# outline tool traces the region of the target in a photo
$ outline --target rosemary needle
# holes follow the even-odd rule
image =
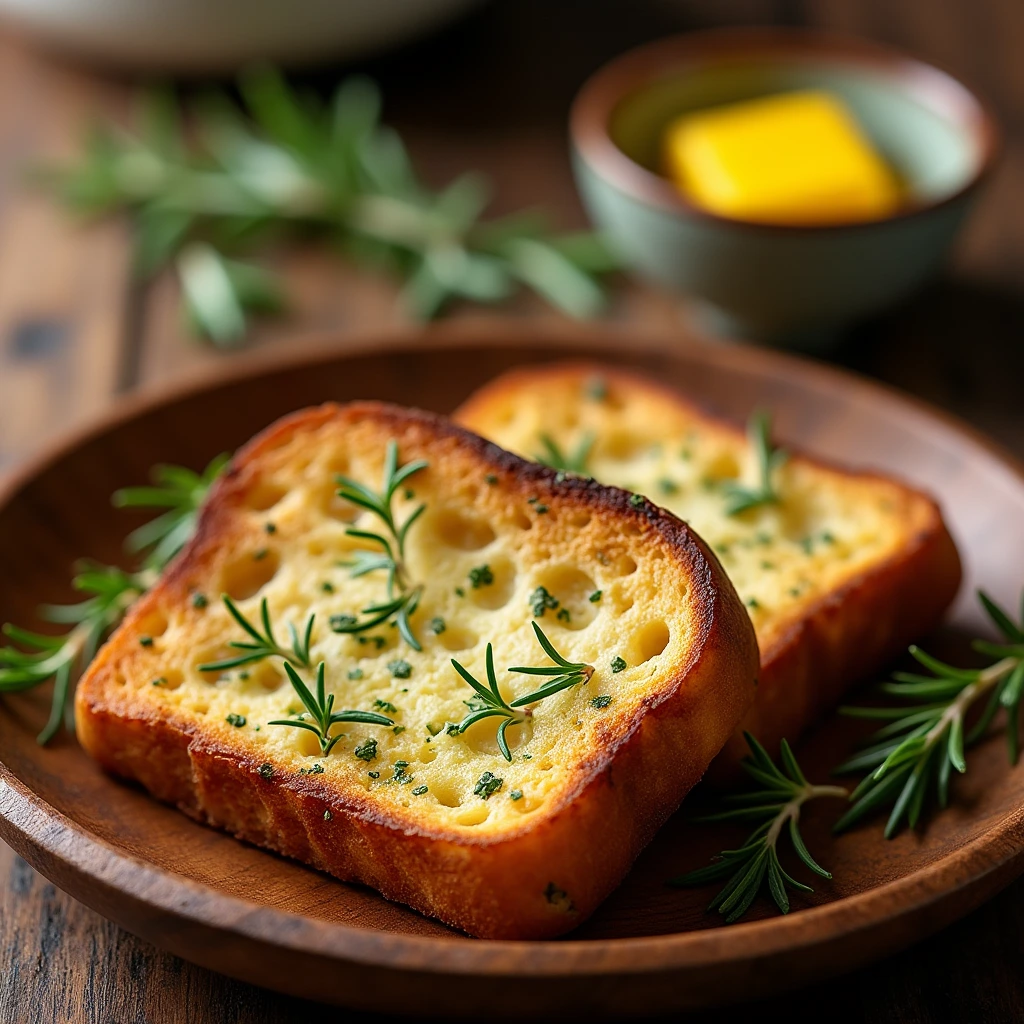
[[[269,721],[268,725],[285,726],[310,731],[316,735],[323,755],[328,756],[343,734],[330,737],[330,731],[335,724],[350,723],[390,726],[394,724],[392,720],[377,713],[354,710],[334,711],[334,695],[326,693],[325,676],[325,662],[320,662],[317,668],[315,694],[299,675],[290,662],[285,661],[285,670],[291,685],[306,709],[305,713],[294,719]]]
[[[777,844],[784,831],[788,835],[794,852],[806,867],[821,877],[831,878],[831,874],[817,863],[808,850],[799,830],[800,811],[808,801],[825,797],[847,797],[847,789],[832,785],[809,784],[786,741],[782,741],[779,768],[752,735],[744,733],[752,755],[742,762],[743,769],[757,785],[745,792],[723,798],[726,810],[695,819],[704,822],[757,822],[757,827],[740,848],[723,851],[714,863],[671,880],[670,885],[687,888],[727,878],[726,884],[707,908],[719,912],[727,923],[733,923],[746,913],[766,882],[769,894],[781,913],[789,913],[790,902],[786,887],[807,893],[813,890],[787,873],[780,863]]]
[[[587,465],[596,437],[592,432],[587,432],[581,438],[576,448],[572,450],[563,450],[552,436],[546,433],[539,435],[544,451],[536,456],[536,461],[555,469],[580,475],[587,475]]]
[[[243,641],[230,641],[228,645],[241,653],[218,661],[199,665],[197,670],[205,672],[223,671],[254,663],[272,656],[280,657],[286,662],[307,668],[311,667],[310,653],[311,639],[315,617],[310,615],[300,636],[292,622],[287,626],[291,643],[289,648],[281,647],[275,638],[267,598],[262,598],[260,606],[260,625],[255,624],[246,618],[229,595],[224,594],[222,600],[232,618],[238,623],[250,639]]]
[[[784,449],[772,446],[770,438],[771,432],[771,419],[765,411],[757,411],[751,415],[747,425],[748,442],[755,454],[758,472],[758,483],[751,488],[734,481],[729,481],[724,488],[727,499],[726,514],[732,516],[769,504],[777,504],[780,499],[775,480],[776,470],[788,459],[788,454]]]
[[[21,691],[53,681],[50,717],[37,739],[44,745],[56,734],[62,723],[71,728],[69,697],[74,679],[91,661],[104,637],[118,624],[134,601],[155,583],[159,573],[192,536],[202,503],[227,462],[223,455],[210,463],[201,475],[181,467],[164,465],[153,468],[153,486],[127,488],[115,493],[112,501],[120,507],[164,509],[159,516],[130,534],[126,544],[133,552],[147,552],[142,568],[132,573],[113,566],[87,566],[72,580],[72,587],[86,598],[77,604],[42,607],[39,615],[47,621],[71,626],[67,633],[56,635],[39,634],[8,623],[3,626],[3,633],[17,644],[0,648],[0,693]]]
[[[488,222],[481,219],[490,197],[481,177],[467,173],[435,193],[419,179],[399,136],[380,122],[381,99],[374,83],[359,75],[344,79],[328,104],[293,89],[278,72],[266,68],[245,74],[239,82],[240,106],[223,94],[208,95],[189,112],[197,130],[187,132],[182,111],[169,91],[146,95],[136,131],[108,127],[95,131],[75,165],[43,171],[40,176],[71,209],[90,215],[128,214],[132,220],[137,271],[146,277],[167,266],[177,271],[187,311],[196,330],[221,346],[237,345],[245,336],[250,314],[280,311],[287,304],[280,281],[268,271],[237,258],[285,234],[304,239],[314,234],[362,265],[389,269],[406,282],[400,300],[420,319],[434,318],[453,300],[498,303],[525,285],[571,316],[591,317],[603,309],[604,297],[597,280],[617,263],[596,234],[554,235],[537,216],[519,214]]]
[[[405,560],[405,543],[410,529],[427,508],[422,502],[399,525],[396,521],[393,503],[400,487],[429,464],[422,459],[399,466],[397,442],[392,439],[387,443],[381,490],[377,491],[346,476],[338,476],[338,496],[377,518],[384,525],[380,531],[348,527],[346,535],[372,544],[381,550],[357,550],[347,564],[353,579],[380,570],[386,574],[387,599],[362,608],[360,616],[345,614],[332,616],[331,627],[337,633],[360,634],[388,622],[394,623],[403,639],[417,651],[423,649],[412,628],[411,618],[418,608],[423,588],[410,580]]]
[[[999,710],[1005,711],[1005,727],[1009,760],[1015,764],[1019,755],[1019,719],[1024,686],[1024,601],[1019,624],[984,592],[978,592],[979,601],[1005,642],[973,641],[974,650],[992,659],[984,668],[966,669],[946,664],[913,645],[910,654],[928,673],[899,672],[879,688],[883,694],[911,701],[909,705],[890,707],[842,707],[842,715],[886,722],[867,742],[866,747],[835,768],[835,774],[869,772],[851,794],[852,806],[835,827],[841,832],[875,811],[892,806],[884,834],[890,839],[906,825],[914,829],[920,820],[930,792],[941,808],[948,806],[951,771],[967,771],[966,750],[983,737]],[[982,710],[971,727],[967,728],[967,715],[977,704]]]
[[[551,680],[538,688],[508,703],[501,694],[494,669],[492,644],[487,644],[485,658],[487,685],[482,684],[459,662],[452,658],[452,665],[465,682],[474,690],[474,696],[464,702],[470,710],[458,727],[458,732],[463,733],[475,723],[495,716],[501,719],[497,733],[497,743],[504,758],[511,763],[512,757],[506,735],[508,727],[524,723],[530,712],[521,709],[571,687],[589,682],[595,672],[594,667],[585,663],[573,663],[564,658],[554,647],[537,623],[533,621],[532,625],[539,644],[554,664],[545,666],[508,668],[509,672],[533,675],[549,676]]]

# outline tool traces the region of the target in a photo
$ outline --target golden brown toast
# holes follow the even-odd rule
[[[369,403],[308,409],[273,424],[238,454],[203,509],[196,536],[154,589],[139,600],[78,685],[76,712],[79,740],[106,769],[141,783],[157,797],[239,837],[379,891],[478,937],[553,937],[583,921],[619,882],[636,856],[707,768],[753,700],[758,657],[750,620],[716,559],[684,523],[641,498],[522,460],[436,416]],[[420,599],[406,624],[351,631],[386,594],[387,573],[380,569],[353,575],[379,547],[349,529],[371,530],[378,520],[338,495],[339,474],[378,489],[391,441],[401,467],[421,458],[428,463],[397,488],[392,517],[398,529],[425,505],[406,535],[403,571]],[[231,668],[203,668],[245,653],[236,643],[253,642],[219,597],[226,592],[259,635],[264,599],[273,641],[292,653],[291,670],[315,691],[315,665],[325,662],[325,690],[340,708],[384,716],[385,723],[341,722],[327,731],[334,744],[325,755],[315,730],[298,726],[302,705],[278,655]],[[585,670],[575,684],[521,708],[504,734],[511,762],[499,747],[498,716],[459,729],[480,701],[451,660],[486,686],[486,647],[491,642],[501,698],[512,703],[552,677],[509,673],[508,667],[552,667],[533,627],[538,624],[558,654]],[[304,666],[301,659],[308,616],[315,615]]]
[[[757,633],[761,655],[761,672],[756,701],[715,765],[713,774],[722,780],[747,750],[742,731],[751,731],[774,755],[783,736],[794,742],[807,726],[836,703],[847,686],[875,669],[937,623],[957,591],[961,573],[957,551],[934,500],[904,484],[879,475],[850,471],[795,453],[773,472],[780,501],[728,515],[732,483],[757,484],[758,469],[749,439],[741,428],[711,416],[668,388],[608,367],[573,364],[519,369],[502,376],[475,393],[454,416],[457,421],[510,450],[531,458],[551,457],[550,442],[564,459],[582,459],[582,471],[601,481],[641,493],[689,523],[711,545],[745,603]]]

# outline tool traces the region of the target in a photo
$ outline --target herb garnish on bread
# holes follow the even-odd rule
[[[641,493],[686,521],[711,545],[745,603],[758,635],[762,665],[756,701],[715,767],[727,772],[747,753],[743,730],[752,733],[774,756],[783,737],[792,742],[856,680],[873,671],[936,624],[955,594],[961,577],[958,555],[938,508],[929,497],[901,483],[876,474],[852,472],[795,453],[786,458],[769,444],[765,419],[752,418],[750,438],[738,427],[710,416],[669,389],[613,368],[575,364],[514,370],[478,390],[455,415],[456,420],[506,448]]]
[[[236,456],[203,510],[196,536],[154,589],[142,596],[78,685],[77,728],[84,747],[109,770],[140,781],[152,794],[240,837],[378,890],[475,935],[526,938],[560,934],[582,921],[617,884],[637,854],[707,768],[752,701],[758,658],[752,627],[733,588],[703,542],[674,517],[639,497],[521,460],[438,417],[375,403],[304,410],[273,425]],[[387,478],[421,461],[387,496]],[[415,608],[393,603],[416,590]]]

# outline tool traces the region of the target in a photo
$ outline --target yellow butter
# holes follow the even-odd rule
[[[844,103],[825,92],[803,91],[762,98],[683,116],[670,124],[665,136],[665,161],[668,174],[690,200],[711,212],[737,219],[784,224],[843,223],[889,216],[900,203],[898,179],[868,141]]]

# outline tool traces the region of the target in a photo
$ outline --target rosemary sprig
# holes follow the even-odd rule
[[[485,657],[487,680],[486,686],[481,683],[462,665],[452,658],[452,665],[459,674],[475,691],[476,696],[464,702],[470,711],[459,725],[458,732],[463,733],[475,723],[493,717],[501,717],[497,733],[497,741],[500,751],[507,761],[512,762],[512,757],[505,733],[510,726],[522,724],[525,720],[525,715],[518,712],[504,700],[499,690],[494,668],[492,643],[487,643]]]
[[[540,435],[540,440],[545,452],[535,456],[536,461],[555,469],[582,475],[587,475],[588,471],[587,465],[596,437],[593,432],[587,432],[583,436],[574,450],[570,451],[562,449],[551,435],[545,433]]]
[[[824,878],[832,877],[810,854],[800,833],[799,820],[803,805],[810,800],[826,797],[847,797],[847,791],[841,787],[809,784],[786,741],[782,740],[779,768],[751,734],[744,733],[752,756],[744,759],[741,765],[757,786],[744,793],[723,797],[730,809],[695,819],[704,822],[751,822],[759,825],[740,848],[722,852],[712,864],[670,880],[669,884],[678,887],[694,886],[724,879],[729,880],[707,908],[724,916],[726,923],[733,923],[745,914],[766,882],[770,895],[781,913],[786,914],[791,909],[787,886],[797,891],[812,892],[811,888],[795,879],[782,868],[777,849],[780,836],[786,829],[796,855],[810,870]]]
[[[351,478],[338,476],[338,496],[370,513],[382,522],[384,530],[380,532],[350,527],[346,530],[346,535],[377,545],[381,551],[358,550],[348,564],[351,577],[356,578],[375,571],[384,571],[387,575],[387,600],[364,607],[359,616],[341,615],[332,617],[332,628],[336,633],[361,634],[386,622],[393,622],[406,642],[416,650],[422,649],[412,629],[410,619],[417,609],[422,593],[422,586],[413,585],[405,563],[405,543],[409,530],[426,509],[426,504],[419,504],[400,526],[396,523],[393,502],[398,489],[412,476],[428,466],[425,460],[417,460],[398,466],[398,443],[392,439],[387,444],[381,489],[378,493]]]
[[[965,750],[982,738],[999,710],[1006,709],[1006,735],[1010,762],[1016,764],[1019,754],[1019,717],[1024,685],[1024,605],[1019,625],[987,595],[979,591],[979,601],[1007,643],[974,640],[973,649],[994,659],[986,668],[966,669],[950,666],[912,645],[910,653],[930,674],[898,672],[879,688],[883,693],[912,701],[910,705],[884,708],[844,707],[839,711],[848,716],[888,722],[867,741],[867,747],[834,769],[839,774],[869,772],[851,794],[852,806],[836,825],[836,832],[847,829],[873,811],[892,804],[884,835],[891,839],[905,824],[914,829],[920,820],[928,794],[932,791],[941,809],[948,805],[951,771],[966,772]],[[982,698],[987,698],[980,715],[969,730],[966,726],[967,714]]]
[[[554,677],[538,689],[513,701],[512,708],[522,707],[541,700],[581,683],[588,683],[594,674],[594,667],[585,663],[573,663],[564,658],[554,647],[535,620],[531,624],[541,647],[554,664],[550,666],[530,667],[509,667],[508,672]]]
[[[159,571],[174,557],[194,533],[199,511],[213,483],[223,471],[229,459],[228,454],[221,454],[211,461],[200,475],[179,465],[156,465],[151,472],[153,485],[123,488],[115,492],[111,500],[117,508],[165,508],[165,512],[127,535],[126,546],[130,552],[139,553],[148,551],[144,565]]]
[[[21,691],[52,681],[54,685],[49,719],[37,739],[43,745],[53,738],[63,721],[70,730],[69,701],[72,684],[93,658],[102,640],[121,620],[130,605],[156,581],[159,572],[192,536],[200,507],[227,460],[223,457],[213,460],[201,475],[177,466],[158,466],[153,473],[155,486],[123,489],[113,496],[115,506],[165,509],[161,516],[130,534],[127,543],[133,552],[150,549],[140,570],[132,573],[113,566],[89,566],[72,580],[72,587],[87,597],[83,602],[61,606],[43,606],[39,614],[44,620],[72,627],[66,633],[52,636],[33,632],[9,623],[1,631],[18,645],[0,648],[0,693]]]
[[[736,481],[729,481],[724,488],[727,499],[726,514],[730,516],[737,515],[759,506],[778,503],[780,499],[773,480],[774,472],[788,459],[788,453],[782,448],[773,447],[770,440],[771,428],[770,416],[765,411],[755,411],[748,420],[747,429],[748,440],[756,456],[759,476],[758,484],[754,487],[749,487]]]
[[[520,214],[487,223],[480,218],[489,201],[487,184],[477,175],[465,174],[437,193],[420,182],[397,133],[380,123],[381,99],[374,83],[356,75],[342,81],[329,104],[295,91],[277,72],[264,68],[241,77],[241,107],[221,93],[198,101],[188,119],[197,130],[186,131],[182,112],[170,92],[147,95],[135,132],[109,126],[94,133],[76,165],[42,171],[41,177],[72,210],[91,215],[126,213],[132,218],[137,271],[148,276],[169,265],[176,269],[187,308],[196,328],[218,345],[234,345],[245,335],[248,314],[279,310],[285,303],[280,282],[265,269],[238,261],[236,256],[284,234],[307,239],[312,233],[343,249],[358,263],[390,269],[406,281],[402,301],[418,318],[432,318],[454,298],[489,304],[505,298],[524,285],[571,315],[585,317],[600,311],[604,301],[598,278],[616,264],[595,234],[554,236],[539,217]]]
[[[89,596],[81,603],[59,606],[44,606],[40,611],[41,617],[51,622],[72,625],[70,632],[55,636],[34,633],[9,623],[3,626],[3,633],[24,649],[8,646],[0,648],[0,693],[23,691],[53,679],[54,688],[48,721],[36,739],[45,745],[56,733],[65,720],[72,681],[91,661],[104,637],[120,620],[129,606],[143,593],[151,581],[140,574],[130,574],[114,567],[98,566],[80,573],[72,582],[74,589]]]
[[[487,685],[482,684],[457,661],[452,658],[452,665],[475,692],[475,696],[464,702],[470,710],[459,726],[458,730],[461,734],[478,721],[494,717],[503,719],[498,727],[497,740],[500,751],[507,761],[512,762],[512,755],[507,742],[506,731],[510,726],[523,724],[530,712],[518,710],[578,684],[590,682],[595,668],[585,663],[573,663],[564,658],[554,647],[537,623],[533,621],[532,626],[542,648],[555,664],[550,666],[508,668],[510,672],[554,677],[537,689],[508,703],[501,695],[494,670],[492,645],[487,643],[485,659]]]
[[[322,754],[326,757],[341,738],[342,733],[330,738],[330,730],[336,724],[345,722],[384,726],[393,726],[393,720],[377,713],[354,710],[334,711],[334,694],[326,694],[324,661],[318,664],[316,676],[316,691],[315,695],[295,670],[289,661],[285,661],[285,670],[293,688],[305,707],[311,721],[304,720],[304,716],[294,719],[269,721],[268,725],[288,726],[313,732],[317,736]]]
[[[225,594],[221,598],[229,613],[251,639],[247,641],[230,641],[229,646],[242,652],[238,655],[198,666],[199,671],[224,671],[260,661],[268,657],[280,657],[288,664],[311,668],[310,647],[315,615],[309,616],[301,636],[290,621],[287,625],[291,645],[288,649],[279,644],[274,635],[267,598],[262,598],[260,606],[260,622],[263,631],[245,617],[230,596]]]

